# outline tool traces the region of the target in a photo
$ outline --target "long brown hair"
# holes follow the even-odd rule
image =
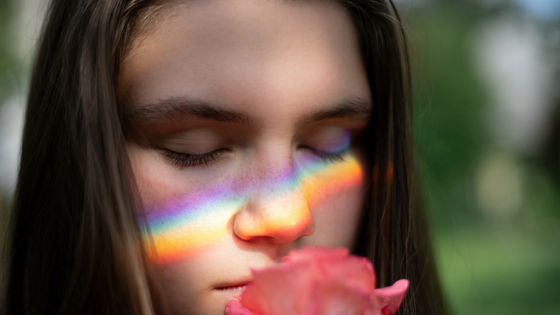
[[[120,64],[131,41],[165,1],[143,0],[53,0],[42,35],[32,77],[24,133],[19,178],[12,212],[8,278],[4,309],[9,314],[151,314],[164,312],[164,298],[158,294],[158,283],[146,262],[136,211],[139,199],[127,155],[115,89]],[[411,286],[399,314],[445,314],[433,260],[416,174],[412,141],[409,67],[403,30],[395,9],[389,0],[338,0],[350,13],[357,28],[374,103],[373,116],[366,138],[370,164],[368,193],[359,240],[353,252],[371,258],[378,273],[379,286],[386,286],[401,278],[409,278]]]

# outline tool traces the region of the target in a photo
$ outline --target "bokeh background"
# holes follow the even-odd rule
[[[440,275],[451,311],[457,315],[488,314],[497,315],[560,314],[560,0],[396,0],[396,4],[405,25],[410,46],[414,80],[415,134],[420,169]],[[48,0],[0,0],[0,243],[3,247],[17,171],[26,95],[34,49]],[[0,275],[5,275],[0,263]]]

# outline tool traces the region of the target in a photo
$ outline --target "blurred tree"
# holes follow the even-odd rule
[[[514,152],[504,152],[492,137],[488,109],[492,104],[492,87],[482,80],[473,55],[473,37],[482,22],[494,20],[505,15],[515,15],[515,21],[534,23],[509,0],[497,1],[473,0],[433,0],[422,2],[403,15],[408,37],[411,42],[415,111],[415,137],[426,203],[434,232],[435,246],[444,287],[449,297],[451,306],[457,315],[482,314],[502,315],[541,314],[560,314],[560,302],[557,297],[560,287],[560,252],[557,245],[560,241],[560,185],[554,185],[551,174],[556,172],[555,179],[560,179],[560,92],[556,91],[556,114],[551,121],[552,131],[549,136],[547,150],[530,157]],[[520,175],[523,196],[510,215],[491,218],[482,208],[475,192],[480,174],[491,177],[497,175],[493,167],[502,169],[498,173],[508,179],[514,170]],[[496,163],[482,172],[481,164],[489,153],[497,152],[510,168]],[[556,35],[556,45],[543,49],[557,56],[560,35]],[[553,30],[549,33],[560,34],[558,22],[548,23],[545,27]],[[505,201],[520,197],[510,194],[503,197]],[[559,68],[560,57],[549,66]],[[560,71],[557,70],[556,80],[560,80]]]
[[[486,144],[484,118],[484,106],[487,101],[485,89],[477,78],[469,53],[468,42],[470,31],[478,19],[477,11],[467,2],[462,1],[444,5],[421,7],[409,16],[410,20],[406,21],[409,37],[412,41],[412,51],[415,104],[415,131],[421,174],[428,208],[434,227],[438,229],[452,228],[454,224],[461,224],[472,222],[476,217],[471,190],[476,163],[482,147]]]
[[[14,6],[14,1],[8,0],[0,0],[0,108],[8,96],[9,97],[14,86],[15,71],[17,63],[17,58],[14,46],[13,18]]]

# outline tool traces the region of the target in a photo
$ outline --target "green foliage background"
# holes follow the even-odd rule
[[[451,310],[458,315],[487,314],[497,315],[548,314],[560,314],[560,191],[558,177],[551,169],[545,152],[532,156],[524,156],[503,150],[492,141],[485,117],[490,103],[489,90],[477,73],[473,61],[470,37],[473,29],[482,21],[513,9],[507,6],[490,12],[468,1],[440,1],[410,9],[403,14],[412,50],[415,97],[415,135],[426,203],[431,221],[440,274]],[[484,155],[496,151],[516,161],[524,176],[524,198],[517,212],[505,217],[495,218],[487,216],[478,204],[475,192],[477,169]],[[550,138],[552,145],[560,146],[560,139]],[[548,29],[558,27],[557,21],[547,25]],[[559,103],[555,100],[557,111]]]

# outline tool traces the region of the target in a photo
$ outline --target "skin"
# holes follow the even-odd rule
[[[360,153],[358,137],[367,124],[371,97],[359,50],[357,35],[350,17],[337,4],[315,1],[287,3],[257,0],[230,1],[198,1],[166,7],[161,19],[136,39],[121,69],[118,81],[118,94],[130,134],[127,147],[147,217],[157,216],[174,204],[195,213],[205,204],[212,209],[215,200],[226,200],[230,206],[211,215],[201,215],[194,224],[200,233],[189,234],[190,225],[174,235],[172,248],[189,248],[166,260],[157,255],[165,251],[160,245],[167,238],[146,234],[146,243],[153,241],[156,254],[152,257],[173,314],[223,314],[225,305],[251,278],[250,268],[259,268],[279,263],[289,250],[314,245],[352,248],[363,206],[365,164]],[[220,110],[242,115],[242,119],[218,119],[198,115],[191,110],[158,116],[158,108],[186,108],[199,102]],[[169,151],[198,155],[221,149],[213,160],[195,165],[181,165],[170,158]],[[322,119],[315,114],[332,110],[346,100],[358,100],[345,107],[356,109],[350,114]],[[334,161],[322,160],[318,151],[331,153],[349,147],[343,159]],[[185,202],[208,192],[214,191],[189,210]],[[169,222],[157,221],[148,221],[152,232]],[[350,182],[346,170],[354,169]],[[338,181],[347,183],[332,188]]]

